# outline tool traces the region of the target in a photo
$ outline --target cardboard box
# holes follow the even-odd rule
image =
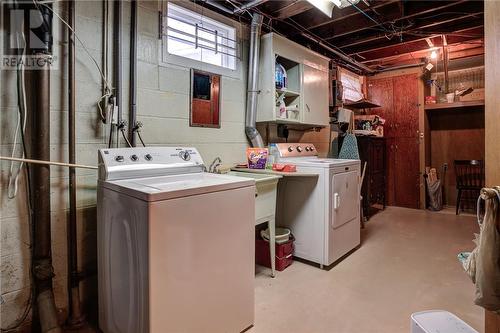
[[[484,88],[477,88],[479,89],[474,89],[473,92],[464,96],[459,96],[459,101],[463,102],[467,101],[471,101],[484,100],[485,98],[485,92]]]

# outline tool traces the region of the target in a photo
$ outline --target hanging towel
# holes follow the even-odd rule
[[[359,153],[356,136],[353,134],[354,118],[352,112],[349,124],[349,128],[347,133],[344,138],[338,157],[341,159],[352,159],[359,160]]]
[[[482,189],[477,205],[477,215],[480,228],[480,234],[476,236],[475,242],[477,246],[464,262],[464,267],[475,284],[476,290],[474,303],[486,309],[500,314],[500,208],[500,187]],[[481,201],[485,201],[485,215],[481,216],[480,211]]]

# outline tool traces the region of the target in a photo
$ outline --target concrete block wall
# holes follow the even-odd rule
[[[244,132],[246,86],[247,27],[236,22],[242,42],[241,71],[236,75],[222,75],[221,92],[221,129],[189,127],[190,66],[162,62],[161,43],[158,39],[159,1],[140,0],[138,13],[138,95],[137,120],[143,122],[142,136],[147,145],[193,146],[198,148],[207,165],[218,155],[226,165],[244,161],[247,142]],[[29,297],[29,231],[25,173],[19,177],[19,192],[13,200],[7,197],[10,162],[0,161],[0,255],[1,273],[0,294],[1,328],[8,327],[21,314]],[[95,65],[79,42],[76,47],[77,163],[97,166],[97,149],[107,147],[109,128],[101,122],[96,102],[102,94],[101,79]],[[67,255],[66,228],[68,212],[68,172],[65,168],[51,167],[51,202],[53,263],[55,270],[54,287],[57,306],[63,318],[67,303]],[[60,21],[54,16],[54,54],[56,58],[56,69],[51,72],[51,160],[56,161],[67,161],[67,52],[68,39],[66,30]],[[79,270],[92,272],[96,265],[96,196],[97,176],[95,171],[80,168],[77,172],[78,238]],[[77,1],[76,10],[76,32],[90,53],[102,68],[103,50],[103,4],[101,0]],[[14,136],[17,118],[16,72],[0,70],[0,152],[2,156],[10,155],[14,145]],[[123,24],[122,28],[123,44],[123,119],[128,121],[130,1],[123,1]],[[96,277],[92,276],[81,283],[82,301],[91,309],[96,301]],[[296,140],[317,143],[322,151],[327,150],[328,133],[324,130],[319,133],[297,134]],[[53,8],[63,18],[67,17],[65,5],[57,2]],[[108,49],[110,72],[109,80],[112,81],[112,49],[111,44]],[[110,43],[112,41],[112,22],[108,27]],[[20,156],[20,146],[18,138],[16,156]],[[201,11],[200,7],[189,3],[192,9]],[[194,65],[195,69],[206,70],[203,65]],[[212,15],[206,8],[203,13]],[[6,27],[1,26],[3,36]]]
[[[158,39],[159,14],[157,9],[161,7],[158,1],[139,1],[138,17],[138,120],[144,123],[142,134],[147,145],[174,145],[193,146],[199,149],[206,163],[210,163],[216,156],[220,156],[226,165],[244,160],[247,143],[244,132],[246,76],[246,47],[241,53],[245,55],[240,64],[244,69],[239,78],[222,76],[221,129],[213,129],[189,127],[189,96],[190,68],[161,62],[161,43]],[[1,327],[6,328],[21,314],[29,297],[29,227],[24,173],[19,177],[19,191],[15,199],[7,198],[10,162],[0,161],[0,168],[0,247],[1,281],[0,285],[1,303]],[[95,65],[86,53],[81,44],[76,45],[77,164],[97,165],[97,149],[106,147],[109,128],[101,122],[96,102],[102,94],[101,79]],[[67,255],[66,228],[68,212],[68,173],[66,168],[51,167],[51,202],[53,263],[55,270],[54,287],[57,306],[63,317],[67,304]],[[51,159],[55,161],[67,161],[67,43],[67,33],[60,21],[54,16],[54,55],[56,59],[56,68],[51,73]],[[82,169],[77,171],[78,239],[79,261],[80,270],[92,272],[96,264],[96,190],[97,176],[95,171]],[[103,41],[103,1],[76,1],[76,32],[88,50],[102,67]],[[16,72],[2,70],[0,82],[0,152],[2,156],[10,155],[13,147],[17,116]],[[128,119],[130,2],[123,1],[123,119]],[[96,279],[92,277],[81,284],[83,302],[88,305],[95,303]],[[66,18],[66,7],[57,3],[53,8],[61,17]],[[112,46],[108,49],[110,70],[112,68]],[[16,156],[20,156],[20,146],[18,138]],[[237,24],[245,36],[246,32],[244,25]],[[112,25],[110,21],[109,38],[112,42]],[[110,17],[112,20],[112,9],[110,5]],[[6,31],[2,25],[2,35]]]

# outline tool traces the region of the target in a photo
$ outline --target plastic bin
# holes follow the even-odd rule
[[[275,244],[275,254],[276,258],[275,267],[277,271],[283,271],[287,267],[291,265],[293,261],[294,244],[294,239],[293,235],[290,235],[290,239],[286,242],[279,244]],[[260,237],[256,239],[255,249],[256,253],[256,264],[270,268],[271,268],[270,252],[269,247],[269,242],[265,240]]]
[[[479,333],[455,315],[447,311],[441,310],[432,310],[428,311],[424,311],[411,314],[411,333]]]

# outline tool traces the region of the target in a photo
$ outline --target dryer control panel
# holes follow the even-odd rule
[[[99,149],[99,180],[113,180],[135,178],[143,178],[157,176],[198,172],[203,172],[205,168],[202,158],[196,148],[188,147],[136,147],[132,148],[121,148]]]
[[[278,149],[280,157],[288,157],[317,156],[318,152],[313,144],[305,143],[277,143],[276,146]]]

